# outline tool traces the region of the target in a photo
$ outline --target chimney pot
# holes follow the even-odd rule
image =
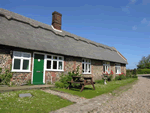
[[[61,14],[58,12],[54,11],[52,14],[52,26],[56,29],[61,30],[61,20],[62,14]]]

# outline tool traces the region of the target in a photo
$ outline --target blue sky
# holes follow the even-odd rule
[[[113,46],[121,53],[127,58],[128,62],[127,69],[131,69],[135,68],[142,56],[148,56],[150,53],[150,0],[54,0],[0,0],[0,7],[14,12],[36,20],[47,24],[51,25],[52,19],[52,11],[59,11],[62,15],[62,29],[69,32],[80,36],[112,47]]]

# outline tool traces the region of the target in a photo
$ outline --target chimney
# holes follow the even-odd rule
[[[61,30],[61,20],[62,14],[59,13],[55,11],[52,13],[52,26],[56,29]]]

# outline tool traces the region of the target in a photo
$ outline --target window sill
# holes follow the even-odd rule
[[[91,73],[81,73],[84,74],[93,74]]]
[[[30,72],[32,71],[27,71],[15,70],[10,71],[13,72]]]
[[[65,70],[53,70],[45,69],[45,71],[56,71],[63,72]]]

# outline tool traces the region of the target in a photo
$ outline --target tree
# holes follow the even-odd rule
[[[141,60],[139,62],[137,66],[138,69],[150,69],[150,55],[146,56],[148,57],[143,56]]]

